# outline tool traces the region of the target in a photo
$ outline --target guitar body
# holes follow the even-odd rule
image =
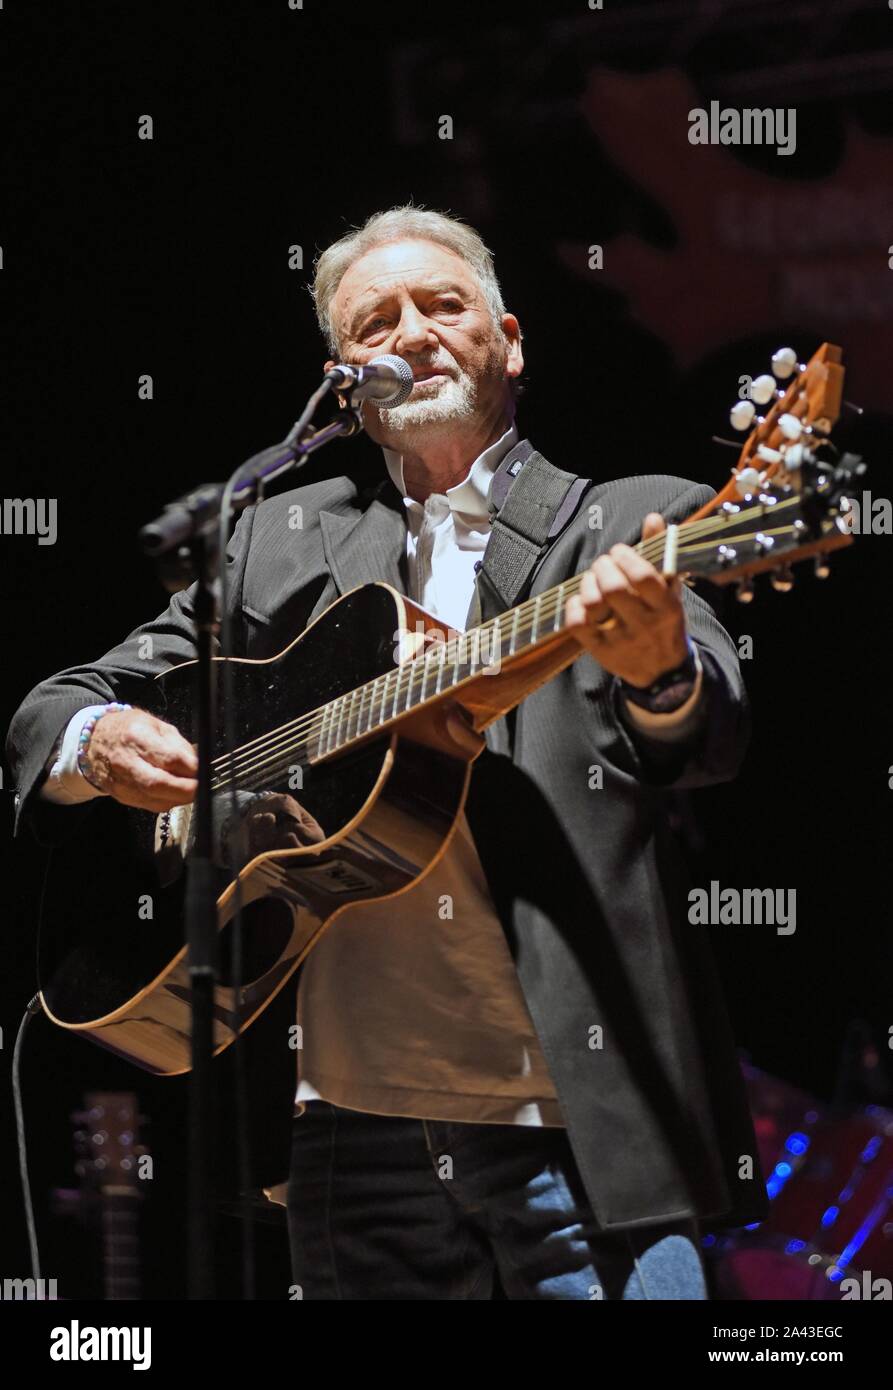
[[[306,767],[282,766],[281,759],[252,754],[253,790],[239,792],[239,818],[250,848],[240,877],[243,926],[242,989],[238,1000],[230,979],[231,929],[237,894],[227,863],[224,823],[232,816],[229,786],[215,792],[215,841],[219,846],[218,916],[220,957],[215,1002],[215,1052],[223,1050],[269,1003],[337,915],[356,904],[407,891],[443,854],[465,799],[473,759],[484,745],[442,702],[399,726]],[[52,852],[42,903],[39,960],[40,993],[50,1018],[157,1074],[175,1074],[190,1069],[190,986],[184,942],[185,869],[191,841],[192,806],[159,816],[104,800],[94,803],[80,833]],[[279,656],[266,661],[232,661],[236,745],[269,746],[269,736],[332,699],[394,669],[397,629],[438,628],[437,622],[384,583],[363,585],[337,601]],[[195,663],[189,662],[157,678],[164,698],[163,716],[193,742]],[[295,814],[301,807],[317,821],[322,839],[294,848]],[[223,662],[217,661],[219,754],[222,758]]]

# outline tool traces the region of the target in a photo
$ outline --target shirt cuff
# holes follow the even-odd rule
[[[694,652],[696,673],[691,694],[682,705],[668,713],[656,713],[646,710],[624,698],[622,704],[628,722],[637,730],[655,740],[668,742],[684,739],[693,731],[701,711],[701,694],[703,682],[703,670],[696,644],[692,644]]]
[[[78,742],[82,729],[89,718],[102,714],[107,708],[107,703],[83,708],[72,717],[48,761],[48,775],[38,794],[46,800],[60,804],[79,804],[107,794],[95,787],[84,778],[77,765]]]

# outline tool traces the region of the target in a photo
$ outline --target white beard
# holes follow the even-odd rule
[[[390,431],[408,438],[423,430],[427,431],[433,425],[439,425],[473,417],[477,407],[477,392],[472,378],[466,373],[460,371],[458,378],[450,377],[439,383],[436,389],[429,389],[415,398],[416,386],[411,397],[400,406],[376,408],[374,402],[369,403],[377,409],[383,425]]]

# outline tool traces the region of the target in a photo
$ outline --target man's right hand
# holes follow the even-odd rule
[[[125,805],[159,813],[193,801],[196,795],[198,762],[195,750],[173,726],[141,709],[106,713],[97,722],[90,738],[87,753],[92,782],[102,791]]]

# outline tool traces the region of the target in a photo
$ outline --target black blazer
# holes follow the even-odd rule
[[[657,746],[625,722],[614,679],[587,653],[487,730],[487,748],[476,762],[466,813],[566,1121],[570,1141],[597,1219],[604,1230],[695,1216],[720,1224],[742,1224],[764,1217],[768,1205],[744,1088],[705,930],[687,923],[685,878],[667,819],[667,792],[731,779],[740,765],[749,732],[746,699],[734,645],[705,600],[685,589],[689,629],[703,663],[705,717],[684,745]],[[266,500],[241,516],[227,554],[236,654],[259,658],[273,656],[341,593],[378,578],[406,592],[404,508],[395,486],[379,476],[372,485],[337,476]],[[34,688],[10,726],[9,753],[18,785],[18,813],[50,844],[92,808],[53,806],[36,795],[55,741],[71,716],[86,704],[116,699],[153,708],[153,675],[192,656],[191,589],[175,595],[168,608],[93,665],[65,670]],[[531,592],[543,591],[576,573],[616,542],[636,542],[646,510],[680,522],[714,495],[708,487],[660,474],[596,484],[579,513],[540,562]],[[295,1013],[292,988],[250,1029],[243,1043],[249,1073],[255,1181],[269,1185],[287,1176],[295,1057],[270,1041]],[[233,1048],[218,1061],[222,1095],[229,1096]],[[590,503],[602,506],[602,529],[589,528]],[[140,637],[153,635],[152,659],[138,657]],[[226,1155],[234,1152],[228,1110],[223,1118]],[[590,789],[591,766],[603,768],[603,788]],[[222,1191],[233,1170],[221,1163]]]

